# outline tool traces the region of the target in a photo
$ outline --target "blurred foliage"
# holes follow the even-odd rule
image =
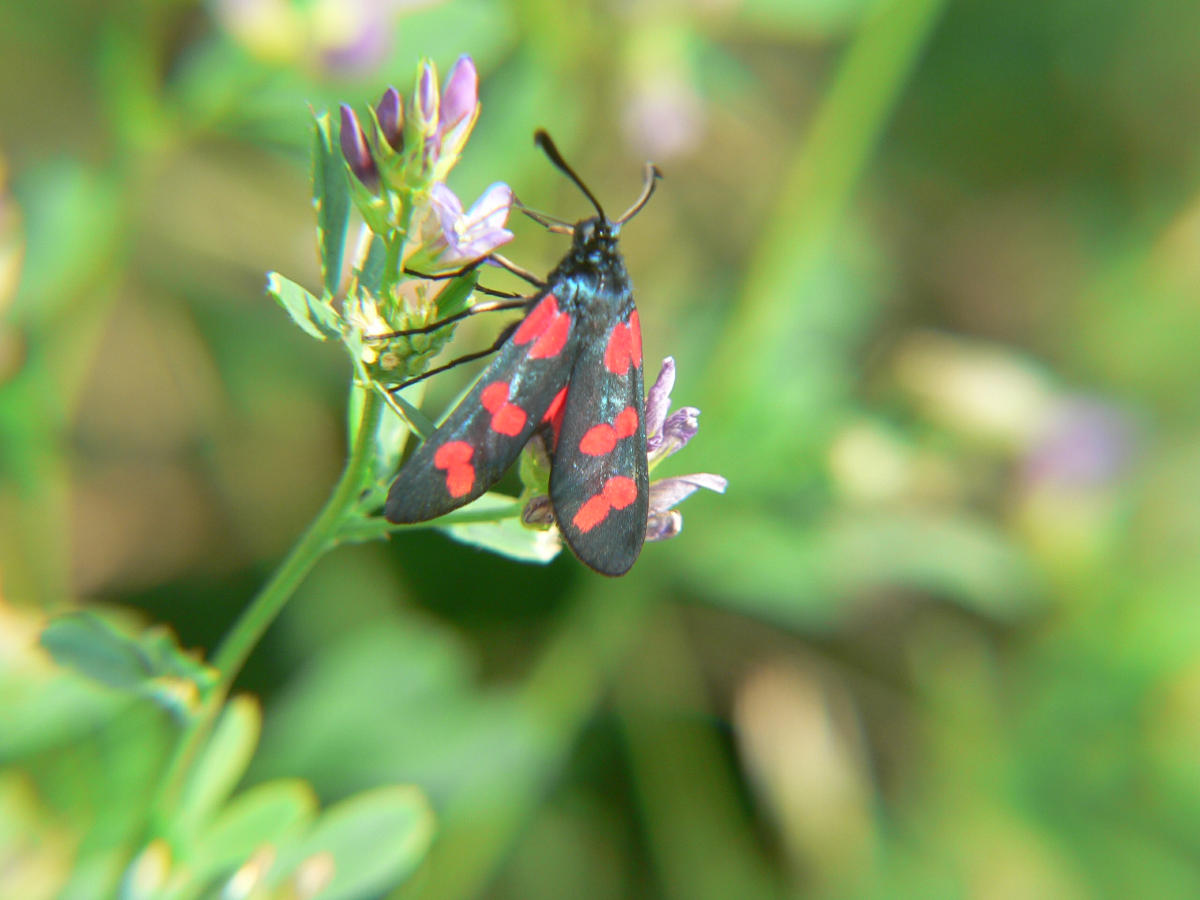
[[[395,897],[1194,897],[1200,894],[1200,365],[1199,5],[1182,1],[711,0],[705,3],[388,2],[64,2],[0,5],[0,889],[2,897],[207,896],[232,875],[229,895],[380,897],[416,867]],[[388,82],[404,87],[420,55],[447,66],[462,52],[478,63],[484,112],[451,184],[465,197],[504,179],[528,205],[566,218],[587,214],[582,200],[530,145],[534,127],[546,126],[600,198],[617,208],[636,195],[641,161],[652,156],[667,178],[623,239],[639,298],[648,357],[678,360],[677,399],[704,411],[686,466],[727,475],[729,494],[691,500],[681,537],[647,549],[629,577],[603,581],[568,558],[525,566],[426,531],[328,554],[256,652],[170,803],[159,793],[197,706],[211,696],[210,651],[321,505],[345,455],[345,356],[304,338],[263,291],[269,269],[319,290],[309,175],[310,109],[374,102]],[[506,254],[541,272],[563,253],[562,239],[521,221]],[[425,411],[436,416],[465,385],[466,374],[430,384]],[[484,346],[498,324],[474,320],[455,344]]]

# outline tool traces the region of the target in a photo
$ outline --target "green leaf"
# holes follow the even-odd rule
[[[376,896],[400,883],[410,874],[426,853],[434,834],[434,816],[425,797],[417,788],[409,786],[388,786],[361,793],[334,806],[320,817],[309,836],[298,845],[282,852],[272,879],[289,876],[306,861],[328,853],[332,863],[332,880],[319,895],[322,900],[354,900]]]
[[[433,523],[442,531],[457,541],[491,551],[499,555],[526,562],[547,563],[555,558],[561,551],[561,541],[556,531],[531,529],[522,524],[519,515],[520,506],[512,497],[488,492],[458,512],[460,516],[470,515],[483,517],[494,516],[491,520],[445,524]]]
[[[134,638],[122,632],[92,613],[80,612],[66,615],[50,621],[41,634],[40,641],[59,665],[73,669],[94,680],[111,687],[127,690],[137,689],[148,679],[154,676],[148,659]]]
[[[374,477],[376,481],[389,478],[396,472],[411,430],[407,420],[385,409],[379,419],[374,444]]]
[[[176,714],[186,714],[195,708],[200,698],[216,682],[216,673],[202,661],[182,650],[171,633],[164,628],[153,628],[139,635],[128,634],[91,612],[77,612],[58,617],[47,624],[41,635],[41,642],[57,662],[107,686],[144,695]]]
[[[436,425],[418,409],[405,399],[400,392],[388,394],[389,401],[399,409],[392,408],[398,417],[405,419],[413,431],[424,440],[436,430]],[[380,386],[378,390],[386,390]]]
[[[227,703],[210,738],[191,770],[172,822],[184,835],[194,833],[213,817],[232,792],[249,764],[261,733],[261,712],[257,700],[247,695],[240,695]]]
[[[328,337],[341,336],[341,319],[330,303],[316,297],[304,288],[277,272],[268,273],[267,291],[288,313],[296,324],[311,336],[319,340],[324,340]]]
[[[373,235],[366,258],[358,272],[358,281],[360,288],[377,297],[381,289],[387,252],[383,239],[377,235]]]
[[[436,299],[436,310],[438,320],[443,319],[463,311],[469,306],[468,301],[475,289],[478,278],[478,270],[474,269],[452,280],[441,290]]]
[[[300,779],[281,779],[256,786],[240,794],[221,810],[194,845],[189,863],[196,873],[196,881],[203,883],[243,863],[259,848],[265,844],[279,846],[298,837],[317,816],[317,798],[308,783]]]
[[[317,216],[318,245],[320,250],[323,286],[327,295],[336,295],[343,260],[350,206],[350,198],[345,163],[337,143],[332,137],[329,113],[321,113],[315,119],[313,161],[313,202]]]

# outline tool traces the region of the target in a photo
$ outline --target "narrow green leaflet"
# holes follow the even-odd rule
[[[319,340],[341,335],[341,321],[339,316],[330,304],[319,299],[299,285],[277,272],[268,273],[267,291],[288,313],[294,322],[309,335]]]
[[[443,319],[463,311],[468,307],[468,301],[472,295],[478,280],[478,271],[474,269],[454,279],[439,293],[436,299],[436,305],[438,320]]]
[[[310,826],[317,814],[317,798],[308,783],[300,779],[280,779],[253,787],[239,794],[220,811],[195,842],[189,864],[195,870],[197,883],[202,883],[245,862],[256,850],[265,845],[279,846],[299,839]]]
[[[191,770],[172,820],[182,833],[191,835],[210,821],[232,793],[250,763],[261,732],[261,713],[257,700],[246,695],[235,697],[227,703],[209,740]]]
[[[407,401],[400,393],[388,393],[389,406],[394,404],[394,412],[405,420],[415,433],[423,440],[436,430],[436,425],[417,408]],[[384,390],[381,386],[379,390]]]
[[[366,258],[358,272],[358,282],[361,289],[367,291],[370,295],[377,296],[380,292],[383,279],[384,266],[386,259],[386,247],[382,238],[377,235],[373,235],[368,250]]]
[[[346,170],[339,148],[333,137],[328,113],[322,113],[315,118],[313,168],[313,202],[317,216],[318,244],[320,251],[324,292],[330,296],[336,295],[341,271],[346,239],[350,202]]]

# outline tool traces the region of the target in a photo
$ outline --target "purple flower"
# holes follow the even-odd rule
[[[488,255],[498,247],[512,239],[514,235],[505,226],[513,201],[513,192],[506,184],[499,182],[490,185],[468,211],[464,212],[460,199],[443,183],[437,182],[431,190],[432,208],[437,217],[440,233],[425,250],[432,256],[431,266],[436,270],[451,270],[468,264]]]
[[[439,98],[436,70],[432,62],[426,61],[422,65],[418,86],[413,100],[423,146],[422,168],[427,171],[435,182],[443,181],[457,161],[477,119],[480,108],[478,100],[478,75],[470,56],[464,55],[457,60],[452,68]]]
[[[648,393],[646,400],[645,417],[647,433],[647,461],[651,469],[663,459],[682,449],[697,434],[699,409],[687,406],[670,413],[670,396],[675,380],[675,362],[669,356],[664,361],[658,377]],[[728,481],[720,475],[700,473],[654,480],[650,486],[646,541],[666,540],[678,534],[682,528],[682,516],[674,507],[701,488],[724,494]]]
[[[345,104],[340,104],[340,131],[339,138],[342,152],[351,170],[365,186],[372,190],[377,188],[379,181],[379,174],[364,133],[353,109]]]
[[[646,541],[651,542],[672,538],[682,530],[682,514],[673,508],[701,488],[724,494],[728,480],[718,475],[698,473],[690,475],[670,477],[653,481],[650,486]]]

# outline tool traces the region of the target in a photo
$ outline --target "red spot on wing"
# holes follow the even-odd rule
[[[582,532],[587,532],[602,522],[606,517],[611,508],[609,503],[601,494],[592,497],[581,506],[572,519],[573,524]]]
[[[557,419],[561,420],[562,412],[564,406],[568,388],[564,386],[560,389],[552,400],[543,417],[543,421],[553,421]]]
[[[514,404],[506,403],[493,414],[491,425],[493,431],[510,436],[516,436],[520,434],[527,421],[527,415],[522,408]]]
[[[631,314],[627,324],[631,337],[631,361],[633,365],[638,366],[642,365],[642,336],[640,328],[640,319],[636,308]]]
[[[600,424],[591,427],[582,437],[579,444],[579,451],[587,455],[600,456],[610,453],[616,447],[617,434],[612,425]]]
[[[633,479],[625,476],[613,476],[606,481],[602,493],[603,497],[614,509],[624,509],[635,501],[637,497],[637,486]]]
[[[582,532],[589,531],[601,523],[612,509],[625,509],[637,499],[637,486],[633,479],[625,476],[612,476],[606,482],[600,493],[593,496],[584,503],[572,518],[572,523]]]
[[[448,493],[453,497],[460,497],[469,493],[474,484],[475,478],[474,468],[469,461],[474,453],[474,449],[469,443],[462,441],[451,441],[438,448],[434,456],[434,464],[436,468],[446,471],[446,485]]]
[[[557,355],[565,345],[569,334],[570,324],[570,316],[564,313],[559,313],[553,320],[530,349],[528,353],[529,358],[551,358]]]
[[[611,331],[606,345],[604,359],[606,368],[614,374],[624,375],[631,365],[638,366],[642,364],[642,341],[638,314],[635,309],[626,323],[617,323]]]
[[[438,448],[434,456],[434,463],[437,468],[444,469],[452,465],[468,462],[474,454],[474,448],[468,443],[464,441],[451,441]]]
[[[481,402],[485,409],[493,413],[497,412],[507,402],[510,392],[510,387],[507,382],[497,381],[486,386],[481,394]]]
[[[638,411],[632,406],[628,406],[617,415],[614,421],[615,435],[619,439],[634,435],[638,425]]]
[[[592,426],[579,441],[579,452],[592,456],[601,456],[612,452],[618,441],[636,434],[638,422],[638,413],[634,407],[630,406],[622,410],[615,418],[613,424],[602,423]]]
[[[516,436],[523,430],[528,416],[521,407],[508,401],[510,386],[508,382],[498,381],[486,386],[481,393],[480,400],[485,409],[492,414],[490,426],[493,431],[510,436]]]
[[[556,447],[561,429],[568,388],[564,387],[556,393],[543,417],[543,421],[550,422],[553,433],[553,445],[551,449]]]
[[[605,350],[604,359],[606,368],[611,372],[618,375],[622,375],[626,373],[630,365],[631,341],[628,329],[623,323],[619,323],[611,330]]]
[[[475,474],[473,466],[469,464],[459,464],[450,467],[447,471],[446,480],[447,491],[453,498],[461,497],[469,493],[474,484]]]
[[[527,316],[513,335],[513,342],[518,345],[534,342],[528,353],[529,358],[551,358],[557,355],[565,346],[570,330],[570,315],[559,311],[556,297],[552,294],[547,294]]]
[[[552,294],[547,294],[526,317],[513,335],[514,342],[520,346],[541,336],[559,314],[556,297]]]

